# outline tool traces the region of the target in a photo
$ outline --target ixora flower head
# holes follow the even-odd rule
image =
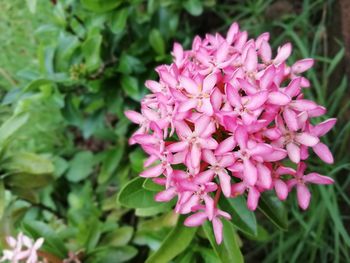
[[[336,123],[336,119],[329,119],[317,125],[311,124],[310,119],[325,114],[326,109],[312,101],[304,99],[303,88],[309,88],[310,82],[300,74],[313,66],[313,60],[308,58],[300,60],[291,65],[286,64],[292,50],[290,42],[278,48],[277,53],[273,54],[269,42],[269,34],[265,33],[254,39],[248,40],[247,32],[239,30],[238,23],[233,23],[225,38],[219,34],[212,35],[208,34],[205,38],[195,37],[191,50],[184,50],[180,44],[174,43],[172,64],[160,66],[155,69],[159,75],[159,81],[148,80],[145,85],[152,92],[141,101],[141,113],[129,110],[125,114],[130,120],[141,127],[130,137],[130,144],[138,143],[149,156],[145,163],[145,170],[140,176],[153,179],[154,182],[165,186],[165,190],[157,194],[156,201],[165,202],[177,197],[175,212],[182,214],[191,214],[185,221],[186,226],[199,226],[207,219],[213,223],[216,240],[219,244],[222,239],[222,227],[221,218],[231,218],[228,213],[219,209],[217,201],[221,198],[232,198],[247,193],[247,206],[251,211],[257,208],[261,192],[274,190],[278,198],[285,201],[292,188],[296,188],[299,206],[303,209],[307,209],[311,197],[307,184],[333,184],[331,178],[314,173],[304,174],[309,147],[326,163],[333,163],[333,157],[327,146],[318,139],[328,132]],[[296,164],[297,170],[285,165],[291,161]]]
[[[2,258],[0,258],[0,262],[7,262],[16,263],[20,262],[33,263],[38,263],[38,257],[37,252],[44,243],[44,238],[40,238],[35,241],[27,236],[20,232],[16,238],[9,236],[6,239],[9,249],[4,250]]]

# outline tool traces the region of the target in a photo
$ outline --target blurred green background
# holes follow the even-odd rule
[[[156,250],[155,256],[147,262],[162,262],[161,258],[177,262],[230,262],[230,255],[240,262],[243,254],[245,262],[350,262],[350,212],[349,99],[349,85],[344,69],[345,48],[334,23],[337,16],[336,1],[328,0],[250,0],[246,1],[184,0],[175,1],[107,0],[0,0],[0,207],[0,236],[4,245],[4,236],[21,230],[34,238],[44,236],[46,240],[43,250],[58,259],[68,258],[68,254],[82,262],[142,262]],[[324,140],[330,145],[336,161],[334,165],[323,164],[318,158],[311,157],[310,169],[334,178],[336,182],[334,186],[313,188],[312,202],[308,211],[300,212],[292,194],[286,204],[274,203],[267,217],[260,211],[247,217],[257,230],[254,236],[232,228],[233,243],[243,252],[235,251],[230,242],[224,250],[212,246],[205,228],[198,229],[196,233],[178,232],[177,219],[169,205],[152,204],[148,207],[122,206],[116,200],[119,190],[141,171],[144,156],[141,150],[127,145],[128,136],[135,128],[122,113],[127,109],[138,109],[139,101],[147,92],[143,84],[145,80],[157,78],[153,67],[171,61],[170,53],[174,40],[189,49],[194,36],[217,32],[224,33],[235,20],[253,38],[266,31],[271,33],[271,41],[275,48],[286,42],[291,42],[294,47],[292,61],[306,57],[316,58],[316,65],[307,75],[313,87],[306,91],[306,96],[327,107],[327,117],[338,117],[338,124]],[[152,186],[139,185],[133,181],[141,196],[153,196]],[[275,226],[286,225],[288,217],[288,230],[282,230]]]

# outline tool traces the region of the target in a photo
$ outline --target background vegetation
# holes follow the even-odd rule
[[[0,189],[0,236],[3,242],[6,235],[22,231],[35,238],[42,236],[47,240],[41,251],[55,262],[69,257],[78,259],[82,262],[144,262],[147,257],[149,262],[223,262],[242,261],[242,253],[246,262],[350,262],[350,206],[349,105],[348,81],[341,68],[344,52],[343,44],[331,32],[335,3],[331,0],[276,1],[266,0],[233,1],[197,0],[163,1],[122,0],[27,0],[25,6],[23,0],[0,0]],[[271,200],[254,215],[238,203],[230,204],[239,213],[232,222],[225,222],[225,244],[220,247],[215,246],[209,225],[199,229],[181,228],[181,221],[170,210],[170,206],[152,202],[154,185],[133,178],[142,170],[143,155],[139,148],[126,146],[128,137],[135,128],[123,115],[125,109],[137,109],[139,101],[145,93],[144,80],[155,78],[154,66],[169,62],[172,44],[175,40],[188,48],[196,34],[203,36],[206,32],[225,32],[232,21],[237,21],[252,37],[269,30],[275,48],[288,40],[294,45],[293,59],[311,57],[317,59],[316,67],[307,74],[313,85],[306,95],[328,108],[328,117],[338,117],[338,123],[326,139],[336,159],[335,165],[325,165],[316,158],[312,159],[311,167],[318,172],[335,178],[336,182],[332,187],[314,187],[311,206],[307,212],[300,212],[293,196],[284,204]],[[123,192],[117,203],[117,195],[126,184],[132,193]]]

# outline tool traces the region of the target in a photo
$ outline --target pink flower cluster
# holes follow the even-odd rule
[[[310,59],[302,59],[289,66],[286,62],[292,51],[290,42],[278,48],[277,54],[273,55],[269,40],[269,33],[264,33],[255,39],[248,39],[247,31],[240,31],[238,24],[233,23],[225,38],[219,34],[207,35],[202,39],[198,36],[194,39],[191,50],[184,50],[180,44],[174,43],[172,64],[159,66],[155,69],[159,75],[159,81],[147,80],[145,85],[152,92],[141,101],[141,113],[129,110],[125,114],[130,120],[141,127],[130,137],[130,144],[138,143],[149,156],[145,163],[146,170],[139,175],[146,178],[153,178],[154,182],[165,186],[165,190],[157,194],[156,201],[166,202],[177,196],[176,212],[182,214],[194,213],[185,220],[186,226],[197,226],[209,219],[213,224],[215,236],[218,243],[222,242],[222,224],[219,217],[230,219],[230,215],[217,207],[221,193],[226,199],[247,193],[247,205],[250,210],[256,210],[261,192],[274,190],[279,199],[285,200],[292,188],[296,187],[299,206],[304,210],[309,206],[310,194],[306,184],[333,184],[333,179],[314,173],[304,174],[307,165],[303,162],[309,157],[308,151],[310,147],[325,163],[333,163],[333,157],[327,146],[318,139],[328,132],[335,124],[336,119],[329,119],[316,125],[311,124],[310,119],[325,114],[326,109],[312,101],[305,99],[302,92],[304,88],[309,88],[310,82],[300,74],[313,66],[314,61]],[[284,165],[287,158],[297,165],[297,171]]]
[[[16,263],[20,262],[33,263],[39,263],[37,252],[44,243],[44,238],[40,238],[35,241],[27,236],[20,232],[16,238],[9,236],[5,238],[10,249],[3,250],[3,256],[0,260],[0,262],[7,262]]]

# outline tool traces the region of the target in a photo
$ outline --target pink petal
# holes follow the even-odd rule
[[[279,161],[283,159],[287,156],[287,151],[286,151],[283,149],[278,149],[274,148],[273,152],[268,155],[263,157],[264,161],[274,162]]]
[[[235,139],[241,149],[245,149],[247,148],[248,134],[245,129],[241,126],[239,126],[236,131],[235,134]]]
[[[278,49],[278,53],[274,60],[275,65],[276,64],[279,64],[287,60],[290,55],[292,51],[292,45],[289,43],[287,43]]]
[[[221,45],[219,47],[216,54],[216,60],[217,62],[221,62],[225,60],[228,54],[229,48],[229,46],[226,41],[223,41]]]
[[[180,209],[180,213],[182,214],[186,214],[191,212],[192,208],[200,203],[200,198],[197,194],[193,195],[187,200],[183,203]]]
[[[270,92],[268,96],[268,100],[267,101],[272,104],[277,105],[283,106],[288,104],[291,100],[289,96],[283,93],[283,92],[276,91],[274,92]]]
[[[194,144],[194,146],[193,144],[190,152],[191,156],[191,163],[193,168],[198,168],[200,166],[201,152],[201,148],[196,144]]]
[[[241,99],[239,95],[237,90],[231,85],[227,85],[226,87],[226,91],[227,99],[232,106],[239,107],[241,106]]]
[[[216,84],[217,79],[216,74],[211,74],[207,76],[203,81],[203,92],[210,94]]]
[[[178,109],[179,112],[186,112],[192,109],[197,107],[198,103],[198,100],[194,99],[189,99],[180,104],[180,105]]]
[[[210,150],[204,150],[202,154],[202,157],[204,161],[211,165],[215,165],[217,162],[216,157],[215,159],[214,153]]]
[[[266,91],[261,91],[249,97],[248,103],[246,104],[246,108],[250,110],[255,110],[261,107],[266,101],[268,97],[268,92]]]
[[[218,111],[221,107],[223,100],[222,95],[218,88],[215,88],[211,95],[210,100],[211,103],[213,108],[214,109]]]
[[[274,182],[274,188],[276,192],[277,197],[282,201],[286,199],[288,195],[288,188],[286,183],[280,179],[276,179]]]
[[[299,77],[294,79],[293,79],[285,89],[285,93],[291,97],[293,97],[297,96],[300,92],[301,88],[300,87],[301,78]]]
[[[271,60],[272,55],[272,51],[270,46],[268,42],[266,41],[262,41],[259,51],[259,53],[263,61],[266,63],[270,62]]]
[[[176,121],[175,124],[176,131],[179,136],[187,138],[185,137],[187,137],[191,135],[192,133],[191,129],[188,126],[184,121]]]
[[[235,158],[233,154],[228,154],[226,155],[225,155],[221,157],[219,162],[218,162],[221,167],[227,167],[233,165],[235,161]]]
[[[125,116],[131,121],[134,123],[139,124],[141,124],[145,119],[146,118],[139,113],[135,111],[129,110],[128,110],[124,112]]]
[[[315,109],[317,106],[318,105],[314,102],[309,100],[303,99],[297,99],[299,100],[295,100],[290,103],[290,106],[299,111],[307,111]]]
[[[195,81],[190,78],[183,76],[181,76],[179,77],[181,86],[189,93],[194,95],[199,93],[199,87]]]
[[[317,137],[305,132],[304,132],[296,135],[295,140],[300,143],[304,145],[309,146],[311,147],[316,145],[319,141],[319,139]]]
[[[213,170],[212,169],[208,169],[210,170],[207,170],[198,174],[195,178],[194,181],[198,184],[204,184],[212,181],[213,178],[215,174]]]
[[[270,189],[272,184],[272,182],[271,171],[264,165],[260,163],[258,163],[257,166],[259,181],[259,186],[260,186],[266,189]]]
[[[209,220],[212,220],[214,216],[214,212],[215,206],[214,201],[210,196],[206,195],[205,195],[203,199],[204,199],[206,209],[205,207],[205,210]]]
[[[244,159],[243,161],[244,167],[244,181],[248,183],[248,184],[252,186],[255,185],[255,184],[257,180],[257,170],[254,164],[248,159]]]
[[[162,164],[159,164],[146,170],[141,173],[140,176],[146,178],[157,177],[163,173],[164,169]]]
[[[158,202],[167,202],[174,198],[177,194],[176,189],[175,187],[172,187],[160,192],[156,194],[155,199]]]
[[[208,149],[215,150],[217,148],[218,144],[215,140],[216,139],[210,138],[206,138],[208,139],[202,139],[201,142],[201,147],[204,149]]]
[[[246,58],[244,62],[244,65],[246,69],[248,72],[252,72],[256,71],[257,67],[258,60],[257,55],[257,54],[254,48],[250,47],[247,53],[247,54]]]
[[[326,176],[323,176],[317,173],[310,173],[306,175],[303,178],[304,181],[307,182],[315,184],[326,185],[333,184],[334,182],[335,181],[331,178]]]
[[[269,154],[273,151],[273,149],[270,145],[262,143],[258,143],[251,149],[249,149],[249,153],[251,156],[255,156],[259,155],[261,156]]]
[[[300,161],[300,147],[293,143],[288,143],[286,146],[286,147],[288,154],[289,157],[291,161],[295,163],[299,163]]]
[[[328,147],[324,144],[320,142],[314,146],[313,147],[314,152],[320,157],[320,159],[327,163],[332,164],[333,164],[334,161],[333,156],[331,152]]]
[[[253,211],[257,208],[260,196],[260,192],[254,187],[252,187],[249,189],[247,201],[247,206],[249,210]]]
[[[221,142],[215,151],[216,156],[217,155],[221,155],[223,154],[231,151],[235,148],[237,144],[234,138],[234,136],[230,136]]]
[[[160,78],[167,84],[171,87],[174,88],[176,87],[178,82],[177,81],[175,77],[173,76],[168,72],[164,70],[163,70],[159,72]]]
[[[202,225],[207,218],[207,217],[206,213],[202,212],[198,212],[186,218],[185,222],[184,220],[184,225],[190,227],[194,227]]]
[[[231,193],[232,197],[239,196],[237,195],[242,195],[245,191],[246,190],[246,186],[244,182],[240,182],[240,183],[233,184],[231,187]]]
[[[203,115],[195,121],[195,131],[197,134],[198,135],[202,135],[203,132],[205,132],[209,125],[211,121],[210,117]]]
[[[297,187],[297,197],[300,208],[301,208],[304,210],[306,210],[308,207],[310,202],[311,196],[311,194],[308,188],[303,184],[298,184]]]
[[[293,64],[292,69],[293,73],[295,74],[299,74],[306,71],[312,67],[314,63],[314,60],[309,58],[308,59],[304,59],[300,60]]]
[[[337,121],[338,120],[334,118],[330,118],[332,119],[329,119],[316,125],[316,126],[312,128],[312,133],[319,137],[323,136],[324,135],[330,131],[333,128]]]
[[[219,219],[215,217],[216,218],[213,218],[212,222],[213,226],[214,234],[217,244],[221,244],[222,240],[222,233],[223,225],[221,221],[219,220],[221,219]]]
[[[226,41],[229,45],[232,44],[236,37],[238,33],[239,29],[239,27],[237,23],[235,21],[230,27],[227,33],[226,40]]]
[[[292,110],[288,108],[285,108],[283,112],[283,118],[286,124],[290,130],[294,131],[298,130],[299,126],[298,128],[297,114]]]
[[[263,90],[265,90],[269,88],[273,82],[275,75],[275,69],[273,65],[271,65],[266,68],[264,73],[260,79],[259,81],[260,87]]]
[[[186,141],[182,141],[178,142],[175,142],[167,146],[167,150],[171,152],[179,152],[183,151],[188,148],[188,142]]]
[[[208,116],[212,116],[214,112],[213,108],[211,104],[210,98],[206,98],[202,99],[202,104],[200,108],[200,111],[207,115]]]
[[[145,82],[145,86],[154,93],[161,92],[163,88],[163,87],[159,82],[152,80],[148,80]]]
[[[230,177],[226,172],[220,171],[218,174],[219,179],[220,181],[220,185],[224,195],[227,197],[230,197],[231,193],[231,188]]]

